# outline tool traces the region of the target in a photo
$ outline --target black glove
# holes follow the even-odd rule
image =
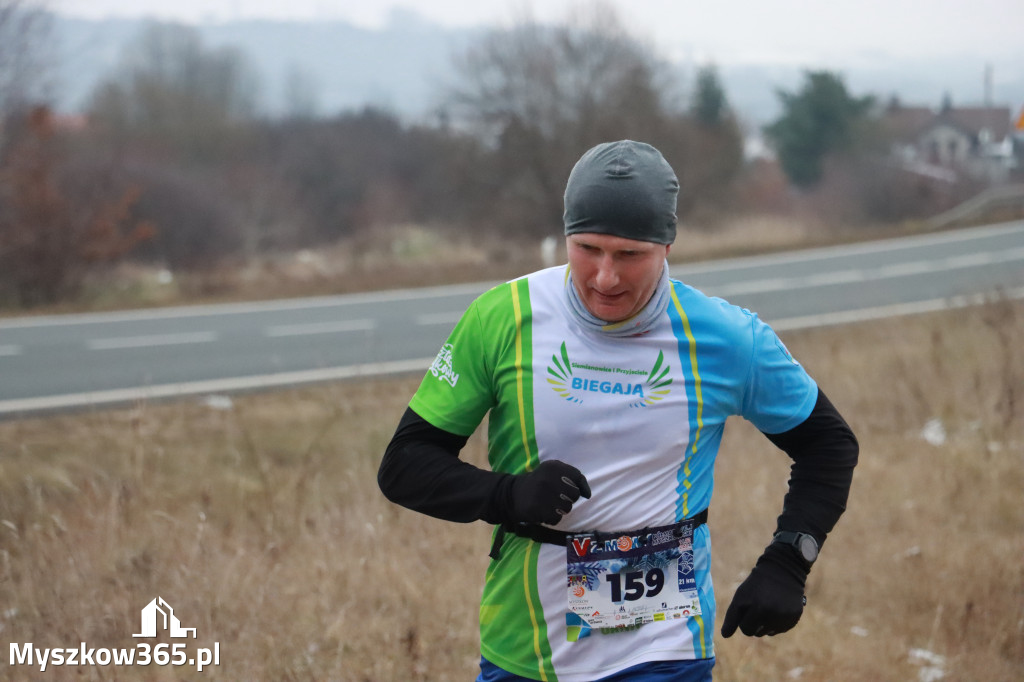
[[[543,462],[533,471],[512,477],[507,517],[511,522],[556,524],[566,514],[570,511],[573,505],[581,496],[589,499],[591,495],[590,487],[584,475],[575,467],[557,460],[548,460]]]
[[[796,625],[800,618],[805,603],[804,588],[809,570],[793,552],[791,548],[779,545],[769,545],[759,559],[748,578],[738,587],[725,616],[721,633],[728,639],[738,628],[747,636],[770,636],[788,631]]]

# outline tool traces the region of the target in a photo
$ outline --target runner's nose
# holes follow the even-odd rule
[[[602,293],[612,293],[619,283],[619,277],[613,265],[609,259],[604,259],[598,266],[597,274],[594,281],[596,289]]]

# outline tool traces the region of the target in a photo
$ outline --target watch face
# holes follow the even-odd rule
[[[809,563],[814,562],[818,554],[818,547],[812,536],[804,535],[799,538],[799,550],[803,558]]]

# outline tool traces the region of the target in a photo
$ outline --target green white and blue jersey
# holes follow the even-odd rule
[[[518,474],[534,470],[542,460],[557,459],[577,467],[589,481],[593,497],[579,500],[556,528],[569,531],[616,531],[661,526],[690,517],[709,507],[713,485],[713,469],[727,417],[739,414],[765,433],[782,433],[802,423],[816,404],[817,386],[769,327],[753,313],[708,296],[676,280],[669,280],[671,298],[666,310],[644,334],[624,338],[590,331],[579,324],[566,300],[567,266],[543,270],[495,287],[473,302],[453,330],[409,405],[432,426],[468,437],[488,415],[488,458],[493,471]],[[610,632],[571,633],[566,620],[566,548],[507,535],[500,557],[489,565],[479,613],[482,656],[505,670],[531,679],[585,682],[646,661],[712,658],[715,605],[710,569],[711,540],[706,524],[693,534],[694,568],[700,603],[699,615]]]

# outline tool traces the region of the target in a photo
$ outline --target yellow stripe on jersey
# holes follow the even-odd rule
[[[681,319],[688,344],[691,368],[694,378],[694,385],[697,407],[696,411],[697,429],[692,441],[691,455],[696,455],[698,448],[698,444],[703,425],[703,408],[702,385],[697,360],[696,342],[691,329],[688,317],[685,312],[674,287],[671,287],[671,294],[672,302]],[[691,486],[689,479],[691,472],[689,464],[691,458],[687,457],[684,463],[684,486],[688,490]],[[689,517],[690,513],[688,502],[688,492],[683,492],[683,518]]]
[[[512,300],[515,319],[515,359],[517,396],[521,433],[526,458],[525,471],[532,471],[533,466],[526,421],[526,411],[523,380],[523,349],[522,326],[523,322],[521,305],[518,291],[517,282],[512,282],[511,287]]]

